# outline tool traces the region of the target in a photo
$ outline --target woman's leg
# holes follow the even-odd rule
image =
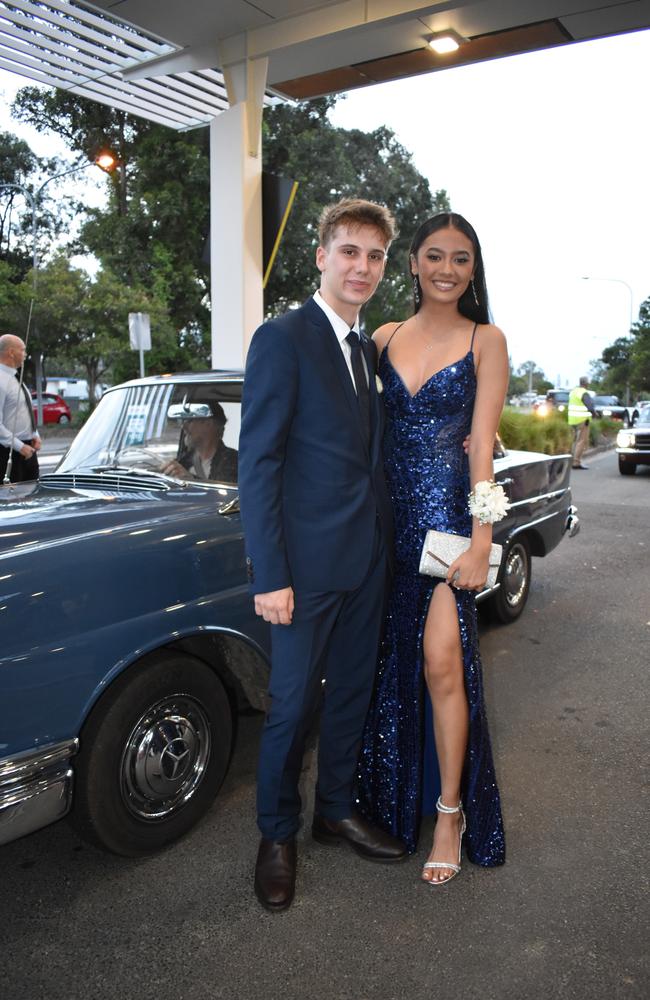
[[[456,601],[453,591],[446,583],[439,583],[434,588],[426,620],[423,641],[424,674],[433,708],[434,733],[441,780],[441,800],[444,805],[454,807],[459,804],[461,779],[468,738],[469,711],[464,682],[462,650]],[[430,861],[457,861],[462,818],[460,813],[450,814],[438,813]],[[445,881],[454,874],[452,869],[425,869],[422,877],[428,881]]]

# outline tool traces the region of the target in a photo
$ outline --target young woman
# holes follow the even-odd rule
[[[432,849],[421,876],[433,886],[450,880],[460,869],[461,841],[467,825],[466,851],[471,862],[486,866],[500,865],[505,859],[504,834],[485,714],[474,595],[486,582],[493,527],[470,514],[468,495],[476,485],[493,479],[493,445],[508,383],[508,357],[504,334],[490,323],[483,262],[478,238],[466,219],[454,213],[442,213],[426,221],[414,236],[409,258],[414,290],[414,314],[408,321],[383,325],[375,334],[386,415],[384,458],[394,509],[396,539],[395,566],[375,693],[366,725],[360,760],[358,795],[362,812],[415,849],[422,812],[432,812],[438,786],[437,817]],[[418,574],[424,537],[429,528],[470,537],[472,545],[449,568],[446,580]],[[465,454],[462,441],[470,434],[469,453]]]

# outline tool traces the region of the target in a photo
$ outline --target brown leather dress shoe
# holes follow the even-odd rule
[[[312,838],[323,845],[347,844],[363,857],[369,860],[386,863],[404,860],[407,855],[406,847],[400,840],[374,826],[357,813],[353,813],[350,817],[340,820],[332,820],[317,814],[313,815]]]
[[[295,839],[283,842],[262,838],[260,842],[255,871],[254,887],[256,896],[263,907],[272,912],[277,912],[288,909],[294,899],[297,856]]]

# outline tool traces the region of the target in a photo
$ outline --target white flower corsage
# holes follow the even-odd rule
[[[493,524],[503,519],[510,508],[510,504],[502,486],[492,480],[486,480],[476,483],[469,495],[469,511],[482,524]]]
[[[384,390],[383,384],[379,376],[377,375],[375,376],[376,388],[378,394],[384,393],[383,392],[383,388]]]

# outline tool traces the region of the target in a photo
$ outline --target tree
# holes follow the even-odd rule
[[[600,386],[604,392],[614,394],[622,398],[627,398],[628,388],[632,398],[647,397],[650,393],[650,297],[640,305],[638,321],[632,325],[629,337],[620,337],[602,351],[601,359],[591,368],[600,378]]]
[[[553,383],[547,379],[544,372],[538,368],[534,361],[526,361],[517,368],[516,372],[514,372],[511,364],[511,373],[508,391],[508,395],[520,395],[525,392],[532,390],[539,394],[543,394],[549,389],[553,387]]]
[[[616,395],[623,399],[625,395],[625,391],[630,382],[632,372],[631,341],[625,337],[619,337],[614,343],[603,350],[600,364],[596,370],[592,370],[593,375],[599,376],[599,387],[603,393]]]
[[[82,377],[88,380],[90,399],[94,399],[94,386],[109,374],[118,381],[138,376],[138,354],[130,349],[128,334],[128,312],[145,312],[150,315],[152,330],[152,350],[146,354],[147,370],[156,372],[206,367],[192,339],[180,342],[169,319],[165,300],[139,286],[129,286],[108,269],[102,269],[94,280],[82,269],[73,267],[63,252],[53,258],[39,273],[32,325],[37,337],[29,342],[32,354],[37,350],[44,355],[46,372],[58,367],[69,374]],[[24,337],[31,296],[31,273],[19,285],[12,281],[9,265],[0,262],[0,320],[5,328]],[[31,365],[28,380],[34,382]]]
[[[408,270],[408,247],[416,225],[436,211],[450,210],[446,191],[438,191],[434,201],[427,181],[413,166],[410,156],[387,127],[370,133],[333,127],[326,115],[337,99],[328,97],[292,106],[280,105],[265,112],[263,139],[264,168],[271,173],[298,180],[299,187],[279,253],[266,290],[266,308],[269,313],[276,314],[308,297],[316,285],[315,252],[318,243],[317,224],[322,207],[345,196],[364,197],[386,204],[395,214],[400,234],[391,248],[384,278],[377,292],[365,310],[365,324],[370,331],[389,318],[397,318],[409,312],[412,286]]]
[[[632,328],[631,369],[631,386],[636,398],[650,396],[650,297],[641,304],[639,311],[639,318]]]
[[[61,91],[47,93],[28,86],[17,94],[12,113],[44,133],[51,131],[62,137],[73,151],[93,158],[102,147],[110,147],[121,163],[110,179],[108,207],[99,210],[81,206],[87,217],[79,241],[69,249],[92,252],[115,277],[166,304],[181,352],[195,351],[199,362],[208,363],[208,274],[203,252],[209,224],[209,129],[180,133],[129,116],[120,111]],[[366,324],[370,330],[388,318],[404,315],[410,310],[411,288],[407,257],[409,242],[416,224],[437,210],[449,209],[447,194],[441,189],[433,198],[427,180],[415,169],[410,156],[385,127],[370,133],[333,127],[326,115],[336,98],[326,98],[293,106],[283,105],[265,110],[263,129],[264,167],[271,172],[297,179],[301,184],[266,294],[266,310],[274,314],[307,297],[314,288],[318,217],[324,205],[345,195],[362,196],[386,203],[394,212],[401,232],[390,252],[385,278],[366,312]]]
[[[21,281],[32,266],[33,256],[33,228],[32,211],[29,201],[19,188],[23,188],[32,195],[37,191],[47,173],[55,172],[60,168],[57,160],[37,157],[26,142],[7,132],[0,132],[0,260],[12,265],[14,281]],[[37,252],[40,257],[44,256],[59,228],[56,223],[56,216],[48,209],[48,197],[38,198],[36,224]]]
[[[202,256],[209,223],[209,165],[207,128],[183,134],[128,115],[119,110],[59,91],[45,92],[29,86],[19,92],[11,109],[16,117],[43,132],[54,132],[63,138],[71,150],[93,159],[101,149],[110,148],[120,164],[107,181],[109,193],[107,208],[93,209],[80,205],[89,220],[82,227],[78,244],[70,248],[78,252],[90,251],[119,278],[166,300],[171,320],[179,332],[190,326],[194,339],[199,331],[206,331],[201,351],[207,363],[208,354],[207,266]]]

